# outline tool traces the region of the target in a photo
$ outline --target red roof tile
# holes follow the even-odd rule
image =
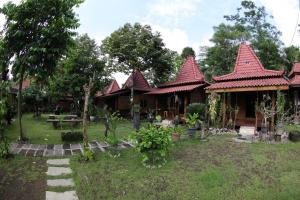
[[[23,79],[22,88],[23,89],[25,89],[29,87],[30,85],[30,80],[29,79],[25,79],[24,81]],[[19,87],[19,84],[17,83],[13,88],[17,89],[18,91]]]
[[[289,72],[289,77],[293,76],[292,75],[300,73],[300,63],[294,63],[294,64],[290,73]]]
[[[232,73],[217,77],[213,77],[213,79],[217,81],[228,80],[232,80],[249,78],[270,77],[274,77],[283,75],[284,71],[266,70],[262,65],[260,61],[250,46],[246,44],[241,44],[239,48],[235,66],[234,70]]]
[[[110,84],[110,85],[105,87],[102,91],[98,91],[95,96],[97,97],[107,95],[120,89],[120,88],[116,80],[114,79]]]
[[[295,85],[293,86],[297,85],[300,86],[300,75],[298,75],[294,76],[291,80],[290,78],[290,85]]]
[[[163,94],[176,92],[189,91],[193,90],[199,87],[205,85],[203,84],[197,84],[195,85],[189,85],[179,86],[163,88],[156,88],[151,91],[145,94]]]
[[[133,87],[136,90],[146,91],[150,91],[151,89],[150,85],[149,84],[142,74],[139,70],[134,70],[127,80],[126,81],[122,88],[123,89],[128,89]]]
[[[203,82],[204,80],[204,76],[202,72],[200,71],[199,66],[193,56],[189,56],[182,65],[178,73],[175,81],[173,82],[169,82],[161,84],[159,87],[164,87],[178,85],[192,83],[199,82]]]
[[[253,87],[268,86],[272,86],[289,85],[289,82],[283,78],[279,77],[275,77],[277,78],[263,78],[259,79],[241,80],[230,81],[218,82],[213,84],[205,88],[206,89],[211,90],[215,89],[234,88],[240,88]]]

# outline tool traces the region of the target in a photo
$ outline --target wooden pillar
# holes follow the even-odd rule
[[[298,104],[299,98],[298,100],[299,96],[298,98],[298,92],[296,89],[294,92],[294,96],[293,94],[294,98],[294,112],[295,116],[298,116]]]
[[[158,113],[158,103],[157,96],[155,96],[155,114],[157,117]]]
[[[224,129],[226,122],[226,93],[223,93],[223,97],[222,110],[222,126]]]
[[[272,109],[271,124],[271,130],[274,134],[275,126],[275,91],[272,91]]]
[[[255,107],[255,131],[257,131],[258,125],[258,114],[257,107],[256,107],[258,103],[259,105],[258,98],[258,92],[256,92],[257,100],[256,98]]]
[[[187,109],[188,99],[186,95],[184,98],[184,114],[186,114]]]

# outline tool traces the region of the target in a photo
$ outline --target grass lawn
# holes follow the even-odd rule
[[[47,167],[44,159],[40,158],[26,158],[22,156],[16,156],[16,157],[5,160],[0,159],[0,200],[38,200],[45,199],[46,181],[46,176],[45,172]]]
[[[51,123],[46,122],[48,115],[44,113],[40,119],[33,118],[33,114],[25,114],[22,119],[23,123],[23,127],[25,134],[30,140],[31,143],[40,144],[57,144],[62,143],[61,138],[61,131],[71,131],[70,127],[66,126],[63,126],[63,130],[59,129],[55,129]],[[104,141],[104,124],[99,122],[98,123],[90,122],[88,129],[89,140],[93,140],[96,139]],[[118,136],[121,138],[127,138],[128,134],[134,131],[132,124],[128,121],[124,121],[119,123],[117,130]],[[7,129],[5,133],[10,141],[16,141],[19,137],[19,128],[16,119],[11,126]],[[81,127],[75,130],[83,131]]]
[[[159,169],[147,169],[140,164],[141,156],[133,149],[123,151],[120,158],[111,159],[107,154],[97,154],[97,158],[95,162],[85,163],[79,163],[74,157],[72,161],[72,167],[76,184],[76,189],[80,199],[90,200],[97,199],[124,199],[130,200],[151,199],[156,200],[160,199],[165,200],[199,199],[203,200],[207,199],[212,200],[258,199],[271,200],[282,199],[299,200],[300,194],[300,143],[280,144],[271,145],[267,144],[254,144],[236,143],[232,142],[229,136],[216,136],[210,138],[208,142],[200,142],[196,140],[188,140],[182,141],[173,146],[169,158],[169,162],[163,167]]]

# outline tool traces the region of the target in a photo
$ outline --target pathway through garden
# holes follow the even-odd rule
[[[64,158],[66,159],[51,159],[47,160],[48,169],[47,174],[48,178],[47,179],[47,183],[46,200],[78,200],[78,197],[74,188],[75,185],[73,180],[71,177],[72,171],[70,167],[69,168],[70,163],[70,159],[68,158]]]

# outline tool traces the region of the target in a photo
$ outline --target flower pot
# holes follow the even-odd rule
[[[281,140],[281,135],[277,134],[276,135],[275,133],[274,138],[276,142],[280,142]]]
[[[194,137],[196,132],[197,128],[188,128],[187,133],[187,134],[190,138]]]
[[[180,139],[180,134],[175,132],[173,133],[172,134],[172,141],[175,142],[179,141]]]

